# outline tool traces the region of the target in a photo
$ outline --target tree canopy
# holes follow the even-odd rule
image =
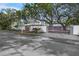
[[[78,13],[77,13],[79,10],[79,4],[75,4],[69,3],[71,4],[65,3],[32,3],[30,4],[31,3],[27,4],[24,5],[24,9],[28,10],[28,14],[32,16],[29,16],[33,18],[34,16],[34,18],[39,20],[42,19],[43,20],[50,25],[55,24],[53,23],[58,23],[62,25],[64,30],[65,30],[66,26],[68,26],[72,24],[79,24],[78,21],[78,16],[77,18],[78,14],[77,16]],[[76,17],[75,19],[73,18]],[[35,18],[36,17],[38,18]]]
[[[79,4],[77,3],[73,3],[75,4],[71,3],[67,4],[69,3],[24,3],[23,5],[25,6],[21,9],[23,10],[17,10],[8,8],[6,9],[2,9],[0,13],[0,28],[5,29],[11,28],[10,27],[10,26],[13,22],[17,21],[21,21],[19,20],[24,19],[26,24],[27,22],[28,24],[28,19],[30,22],[30,19],[41,20],[46,22],[47,24],[52,25],[56,23],[61,24],[64,30],[65,30],[66,27],[70,25],[79,25]]]

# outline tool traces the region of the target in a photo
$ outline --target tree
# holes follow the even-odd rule
[[[42,17],[42,21],[43,20],[50,25],[52,25],[54,22],[54,20],[56,24],[57,23],[61,24],[64,30],[66,30],[66,26],[71,25],[69,24],[77,23],[75,22],[79,20],[75,20],[73,16],[76,11],[79,10],[79,4],[74,4],[70,3],[72,4],[64,3],[36,3],[34,4],[25,4],[24,6],[27,11],[28,11],[27,15],[32,18],[40,20]],[[74,19],[74,20],[73,21],[73,19]],[[70,22],[71,21],[73,22]]]
[[[24,4],[24,6],[23,11],[26,13],[24,13],[27,17],[28,18],[36,18],[37,13],[36,15],[37,11],[36,4],[31,3],[28,3]]]
[[[57,23],[61,24],[64,30],[66,30],[66,26],[69,25],[70,25],[70,23],[68,23],[73,20],[73,15],[75,12],[76,10],[77,12],[78,7],[77,9],[78,4],[69,4],[65,3],[67,4],[54,4],[54,8],[53,13],[55,15]],[[71,23],[72,23],[73,22],[71,22]]]
[[[74,22],[71,24],[75,25],[79,25],[79,10],[77,10],[73,15],[74,19],[72,21]]]
[[[1,15],[0,19],[0,23],[1,29],[10,29],[11,27],[12,22],[14,22],[16,17],[15,14],[16,12],[15,11],[17,10],[13,9],[2,9],[0,15],[1,13],[0,17]]]
[[[28,11],[27,15],[32,18],[39,20],[40,20],[42,16],[42,20],[43,18],[45,22],[49,24],[52,24],[53,23],[52,14],[52,4],[48,3],[43,4],[41,3],[37,3],[33,4],[34,3],[30,4],[25,4],[24,6],[24,10]]]
[[[39,17],[43,17],[44,21],[50,25],[53,24],[53,5],[49,3],[44,3],[46,4],[40,3],[42,4],[38,4],[38,8],[42,11],[39,12],[41,12],[41,16]]]

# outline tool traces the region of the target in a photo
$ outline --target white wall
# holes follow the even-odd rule
[[[75,25],[74,27],[73,25],[73,34],[78,35],[79,35],[79,25]]]
[[[47,26],[30,26],[30,30],[31,32],[33,28],[41,28],[41,32],[47,32]]]
[[[79,25],[73,25],[71,28],[70,32],[72,33],[70,34],[79,35]]]

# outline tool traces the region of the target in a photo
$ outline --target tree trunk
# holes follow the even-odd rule
[[[58,23],[62,25],[64,31],[65,29],[66,31],[66,27],[64,23],[63,23],[59,20],[57,20]]]
[[[62,25],[64,31],[65,30],[66,32],[66,26],[64,25]]]

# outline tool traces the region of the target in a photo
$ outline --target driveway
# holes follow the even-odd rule
[[[31,36],[23,35],[19,35],[14,32],[10,32],[4,31],[1,32],[0,30],[0,56],[79,56],[79,42],[78,41],[68,40],[59,39],[57,38],[58,39],[54,38],[44,37],[40,35],[38,36]],[[78,44],[73,44],[76,43]]]

